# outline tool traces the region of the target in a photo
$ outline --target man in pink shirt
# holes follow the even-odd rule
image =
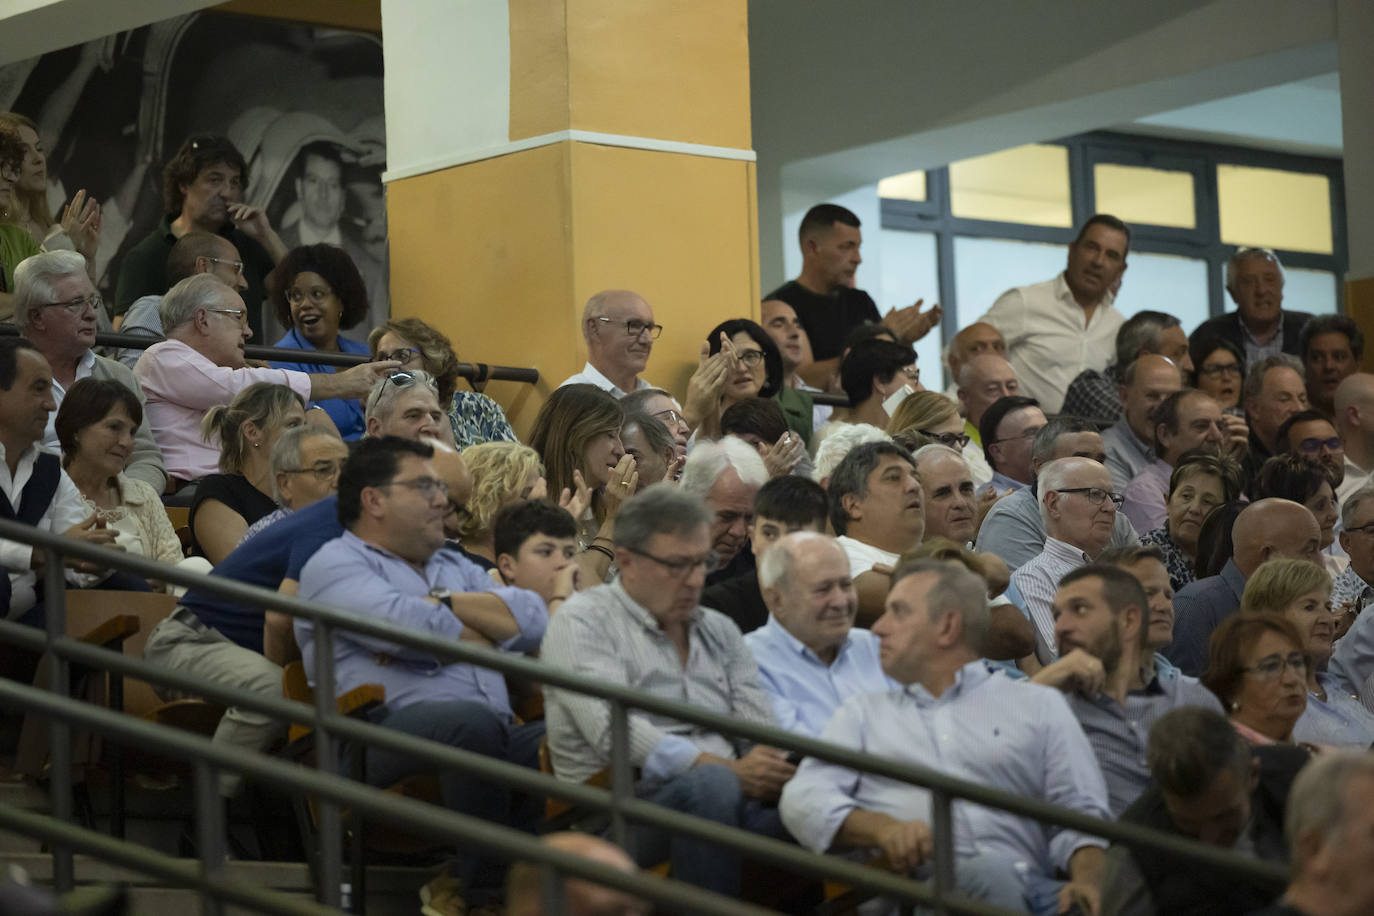
[[[147,420],[163,455],[173,491],[181,483],[217,472],[219,442],[205,442],[200,435],[201,419],[212,406],[229,403],[238,393],[252,384],[263,382],[288,386],[308,401],[335,398],[363,398],[380,376],[400,365],[395,361],[363,364],[338,373],[308,374],[292,370],[246,367],[243,347],[252,334],[247,322],[245,306],[239,294],[211,274],[196,274],[175,284],[163,298],[159,312],[168,339],[149,347],[135,365],[134,373],[147,397]]]

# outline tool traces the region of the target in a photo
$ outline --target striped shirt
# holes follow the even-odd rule
[[[1025,602],[1024,607],[1036,631],[1036,658],[1043,664],[1048,664],[1058,657],[1057,641],[1055,637],[1055,626],[1051,606],[1061,578],[1068,573],[1090,563],[1091,559],[1084,551],[1058,539],[1047,537],[1044,548],[1037,556],[1014,571],[1010,577]]]
[[[718,611],[697,606],[688,625],[689,651],[685,667],[674,643],[647,609],[633,599],[619,581],[576,593],[552,616],[541,647],[542,662],[658,698],[675,700],[759,724],[775,725],[771,701],[761,686],[758,668],[735,623]],[[611,764],[611,727],[609,703],[549,685],[544,687],[548,744],[557,778],[582,783]],[[734,760],[748,749],[742,741],[639,709],[628,711],[630,762],[642,771],[642,790],[653,788],[688,770],[702,752]]]

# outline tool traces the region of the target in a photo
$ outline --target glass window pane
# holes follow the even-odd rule
[[[1226,244],[1249,245],[1330,254],[1333,250],[1329,181],[1324,175],[1233,165],[1217,165],[1217,175],[1221,241]]]
[[[1127,222],[1192,229],[1196,226],[1193,176],[1191,172],[1098,162],[1094,167],[1096,211],[1114,215]]]
[[[950,164],[951,206],[953,215],[957,217],[1063,227],[1072,227],[1069,181],[1068,152],[1065,147],[1050,145],[1028,145]]]
[[[1318,270],[1285,268],[1284,296],[1283,303],[1285,308],[1320,314],[1334,313],[1338,311],[1338,294],[1337,279],[1334,273]]]
[[[954,246],[955,286],[959,307],[957,326],[961,328],[975,321],[989,310],[996,298],[1012,287],[1032,284],[1051,279],[1065,269],[1068,249],[1063,245],[988,238],[955,237]]]
[[[878,184],[878,193],[880,198],[916,201],[926,201],[926,176],[924,171],[914,171],[882,179]]]
[[[1179,256],[1136,252],[1129,255],[1123,282],[1115,303],[1116,308],[1126,317],[1147,309],[1165,312],[1178,317],[1184,329],[1189,332],[1209,317],[1207,261]]]
[[[938,262],[935,233],[882,229],[880,233],[881,255],[881,277],[877,290],[871,290],[883,315],[890,308],[913,304],[918,299],[924,299],[923,309],[939,300]],[[941,332],[938,326],[915,345],[923,384],[929,388],[942,387],[941,346]],[[954,318],[947,314],[941,321],[950,321]]]

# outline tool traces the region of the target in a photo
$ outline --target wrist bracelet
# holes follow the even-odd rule
[[[587,551],[595,551],[605,555],[608,559],[614,560],[614,555],[612,551],[607,548],[597,544],[593,543],[586,548]]]

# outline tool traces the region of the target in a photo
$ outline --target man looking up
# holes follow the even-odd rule
[[[906,689],[856,695],[843,702],[820,736],[822,740],[864,753],[924,766],[1098,817],[1108,817],[1106,787],[1091,748],[1059,692],[1035,684],[1015,683],[983,661],[981,647],[989,624],[985,582],[956,562],[920,560],[898,566],[883,617],[874,625],[884,672]],[[976,899],[1024,912],[1028,899],[1050,902],[1048,912],[1065,911],[1074,904],[1094,914],[1104,854],[1102,841],[1072,831],[1031,825],[1017,816],[987,807],[956,807],[954,844],[957,887]],[[817,852],[857,849],[881,851],[895,870],[927,877],[922,868],[934,855],[930,795],[924,788],[808,758],[782,793],[780,808],[784,823],[801,844]],[[1059,869],[1070,875],[1067,885],[1053,879]],[[913,735],[938,735],[939,741],[912,740]]]
[[[1151,417],[1153,411],[1168,395],[1181,389],[1182,379],[1178,367],[1165,357],[1147,353],[1125,368],[1120,393],[1123,409],[1123,417],[1102,434],[1107,456],[1105,463],[1112,476],[1114,486],[1120,491],[1154,459],[1155,433]]]
[[[120,363],[97,355],[93,349],[97,327],[97,314],[103,303],[87,275],[84,256],[72,251],[58,250],[28,257],[14,269],[14,297],[15,319],[25,336],[46,359],[52,372],[52,399],[59,408],[67,390],[81,378],[109,379],[119,382],[146,403],[141,387],[128,369]],[[164,492],[168,480],[160,452],[146,421],[134,432],[134,444],[123,473],[147,483],[158,493]],[[59,452],[54,409],[48,418],[41,444]]]
[[[1334,415],[1334,394],[1341,382],[1359,369],[1364,349],[1364,335],[1352,319],[1344,315],[1322,315],[1313,318],[1305,324],[1299,338],[1300,354],[1305,367],[1308,403],[1329,419]]]
[[[642,297],[632,291],[611,289],[594,294],[585,304],[582,321],[582,333],[588,349],[588,360],[581,371],[564,380],[559,387],[571,384],[593,384],[619,398],[639,389],[652,387],[649,382],[639,377],[647,364],[654,342],[662,332],[662,326],[655,323],[652,309]]]
[[[975,486],[980,488],[991,480],[992,472],[984,457],[979,425],[987,408],[1001,398],[1019,394],[1019,385],[1015,371],[1007,360],[996,354],[986,354],[973,357],[963,364],[958,379],[958,401],[965,420],[964,432],[970,439],[962,452],[973,474]]]
[[[968,465],[961,454],[944,445],[933,444],[920,448],[913,454],[917,475],[922,487],[925,524],[923,540],[939,537],[947,538],[962,546],[970,543],[976,532],[978,521],[974,482]]]
[[[1350,494],[1374,481],[1374,374],[1356,372],[1343,380],[1338,387],[1334,400],[1335,410],[1335,428],[1343,443],[1345,471],[1341,485],[1337,492],[1338,499],[1344,501]]]
[[[1035,473],[1032,466],[1032,442],[1035,436],[1047,423],[1044,413],[1033,398],[1011,396],[997,400],[984,412],[980,424],[980,436],[986,461],[993,472],[990,482],[978,491],[980,496],[991,489],[1001,496],[1032,484]]]
[[[1303,326],[1312,317],[1310,313],[1283,309],[1284,270],[1276,254],[1268,248],[1244,247],[1238,249],[1226,265],[1226,288],[1238,309],[1203,322],[1193,332],[1192,339],[1224,338],[1243,350],[1247,367],[1252,367],[1265,358],[1283,353],[1301,356],[1300,337]]]
[[[765,296],[765,300],[780,300],[792,306],[810,341],[814,361],[801,372],[812,385],[824,388],[839,367],[842,348],[848,331],[867,322],[881,322],[893,331],[900,342],[908,346],[926,335],[941,318],[938,304],[921,312],[922,299],[903,309],[892,309],[881,320],[874,300],[864,291],[854,287],[855,274],[862,260],[859,251],[862,241],[859,218],[847,208],[829,203],[814,206],[804,215],[798,231],[803,263],[801,274]]]
[[[1163,312],[1143,310],[1125,320],[1116,334],[1114,362],[1102,371],[1086,369],[1070,384],[1060,412],[1090,419],[1105,429],[1120,420],[1122,412],[1120,387],[1123,383],[1122,372],[1142,355],[1157,354],[1168,358],[1186,375],[1193,371],[1188,339],[1176,317]]]
[[[1116,333],[1124,319],[1113,307],[1114,290],[1124,273],[1131,230],[1115,216],[1096,214],[1086,222],[1069,248],[1066,270],[1053,279],[1006,291],[980,320],[996,326],[1006,339],[1008,358],[1015,369],[1024,394],[1036,398],[1050,415],[1059,413],[1069,384],[1085,369],[1105,369],[1112,356]]]

